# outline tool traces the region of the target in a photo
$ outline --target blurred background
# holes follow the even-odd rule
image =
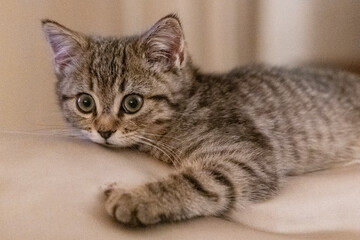
[[[54,94],[55,77],[52,72],[50,49],[46,42],[40,26],[40,20],[44,18],[53,19],[70,28],[86,33],[109,35],[124,35],[138,33],[149,27],[160,18],[170,13],[176,13],[180,16],[189,48],[194,60],[205,71],[225,71],[242,64],[260,62],[278,65],[307,65],[330,66],[360,73],[360,0],[136,0],[12,0],[0,0],[0,109],[1,113],[0,124],[2,128],[10,126],[21,127],[57,124],[62,123]]]

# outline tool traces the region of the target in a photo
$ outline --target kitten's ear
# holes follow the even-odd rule
[[[81,55],[86,42],[85,38],[80,34],[73,31],[51,20],[46,19],[42,21],[42,27],[47,39],[51,46],[54,55],[54,59],[55,69],[57,73],[61,73],[65,68],[69,67],[73,67],[78,64],[78,60]]]
[[[185,55],[185,41],[183,32],[180,21],[176,15],[172,14],[164,17],[157,22],[147,31],[141,36],[140,41],[143,54],[143,57],[150,63],[164,71],[169,70],[173,68],[180,68],[184,65]]]

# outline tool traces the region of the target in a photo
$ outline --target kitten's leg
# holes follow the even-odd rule
[[[257,156],[256,158],[244,161],[232,157],[228,157],[219,162],[219,159],[199,159],[184,167],[178,173],[171,175],[164,179],[146,184],[134,189],[128,190],[124,190],[117,187],[116,184],[109,187],[106,191],[108,197],[106,201],[106,210],[121,223],[132,226],[144,226],[161,222],[166,222],[183,220],[193,218],[199,216],[224,216],[237,206],[245,206],[250,202],[268,198],[277,190],[279,179],[275,171],[269,171],[270,166],[264,166],[264,162]]]

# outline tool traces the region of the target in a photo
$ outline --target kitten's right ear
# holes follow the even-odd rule
[[[143,57],[156,68],[165,71],[169,70],[173,68],[180,68],[184,66],[185,60],[185,42],[183,30],[179,18],[174,14],[169,14],[161,19],[152,26],[151,28],[141,35],[140,39],[140,43],[142,48],[143,53]]]
[[[61,73],[68,67],[73,67],[77,65],[77,62],[86,44],[86,39],[82,35],[71,30],[61,25],[56,22],[51,20],[46,19],[42,21],[42,28],[53,51],[54,59],[55,70],[57,73]]]

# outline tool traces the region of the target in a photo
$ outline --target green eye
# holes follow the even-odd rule
[[[139,111],[143,104],[143,98],[140,96],[135,94],[131,94],[131,95],[126,96],[123,101],[122,104],[123,109],[127,112],[125,113],[135,113],[138,111]]]
[[[77,107],[80,112],[84,113],[88,113],[92,112],[95,108],[95,103],[92,97],[88,94],[84,94],[86,93],[82,94],[77,98]]]

